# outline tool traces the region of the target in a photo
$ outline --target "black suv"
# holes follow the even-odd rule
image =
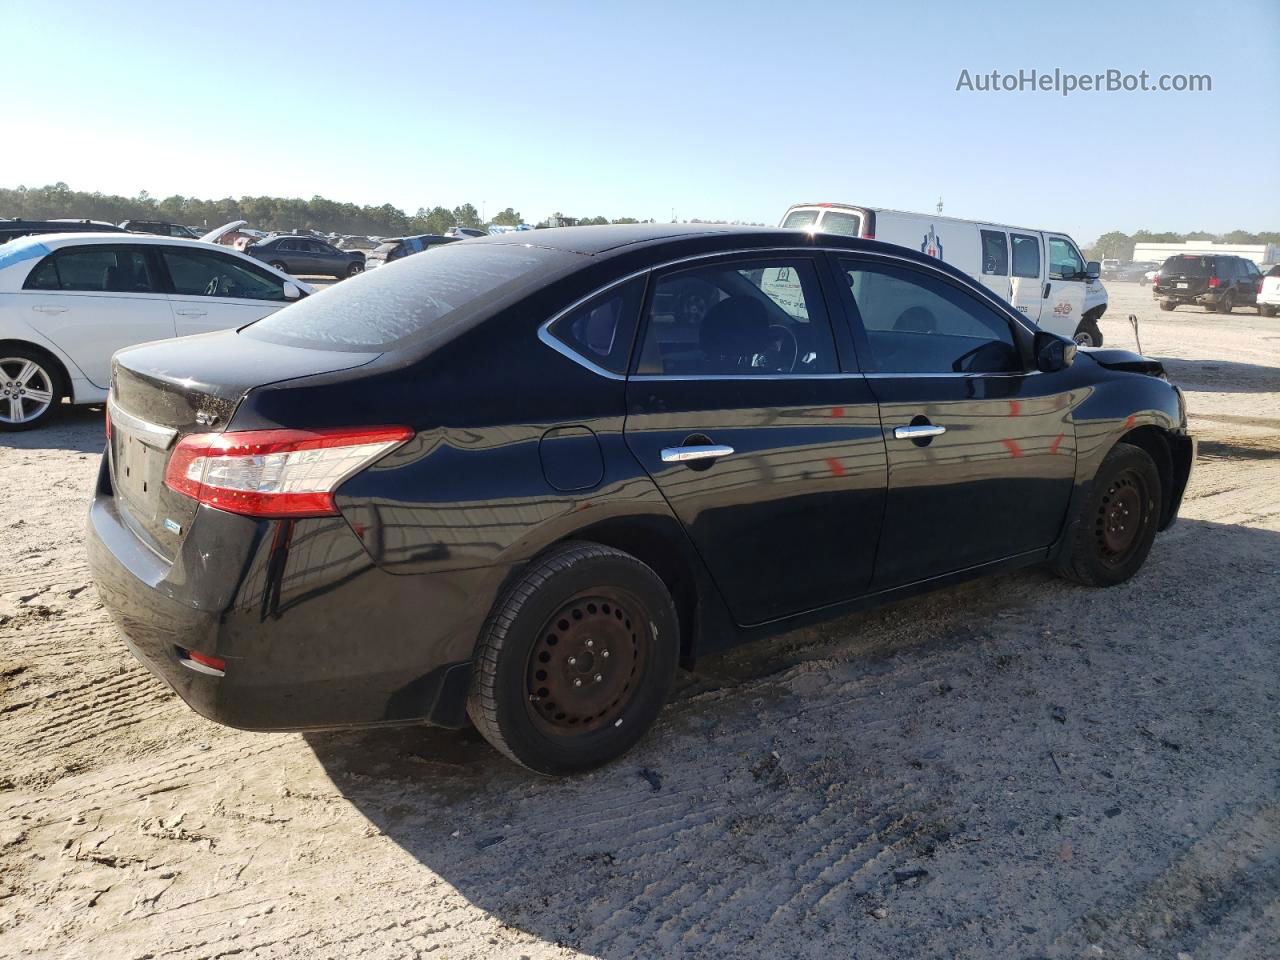
[[[325,242],[304,235],[277,235],[247,246],[244,253],[269,263],[274,268],[294,276],[305,275],[331,276],[340,279],[362,273],[365,268],[365,256],[363,252],[352,250],[340,250]]]
[[[1235,306],[1255,305],[1262,274],[1253,261],[1234,255],[1215,255],[1181,254],[1167,258],[1153,282],[1153,297],[1159,301],[1161,310],[1170,311],[1183,304],[1199,304],[1206,310],[1229,314]]]
[[[160,221],[138,220],[126,220],[119,223],[120,228],[129,232],[149,234],[186,239],[199,239],[200,235],[184,225]]]
[[[123,232],[120,228],[110,223],[90,220],[25,220],[20,219],[0,219],[0,244],[22,237],[35,234],[78,232]]]

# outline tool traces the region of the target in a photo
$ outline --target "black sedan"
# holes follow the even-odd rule
[[[845,237],[671,224],[559,229],[480,239],[402,260],[238,330],[138,346],[115,355],[107,443],[91,511],[87,547],[97,588],[135,654],[205,717],[265,731],[424,722],[457,728],[470,721],[505,755],[544,774],[576,772],[615,758],[643,736],[666,700],[676,666],[722,646],[997,570],[1040,562],[1082,585],[1107,586],[1127,581],[1143,565],[1157,532],[1173,524],[1194,456],[1182,396],[1155,361],[1119,350],[1086,350],[1037,328],[955,268],[900,247]]]
[[[295,276],[332,276],[339,279],[356,275],[365,270],[365,253],[357,250],[340,250],[327,243],[313,238],[295,235],[277,235],[247,246],[244,253],[266,262],[276,269]]]

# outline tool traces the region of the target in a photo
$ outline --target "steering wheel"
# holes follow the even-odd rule
[[[962,355],[953,362],[952,367],[955,372],[999,372],[1007,368],[1006,362],[1008,346],[1000,341],[988,341],[983,343]],[[994,363],[980,367],[977,362],[985,353]]]
[[[790,339],[790,362],[784,365],[781,359],[786,356],[787,349],[784,344],[778,352],[778,372],[793,372],[800,356],[800,346],[796,334],[789,328],[781,324],[771,324],[768,328],[770,332],[780,331],[783,336],[778,339],[785,344],[785,340]]]
[[[215,296],[219,295],[219,278],[215,276],[216,277],[211,278],[205,289],[205,295],[210,296]]]

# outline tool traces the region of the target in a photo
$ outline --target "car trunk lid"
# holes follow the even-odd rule
[[[191,433],[224,431],[242,397],[253,387],[361,366],[378,357],[377,353],[335,352],[242,339],[234,330],[149,344],[123,351],[114,358],[108,412],[110,418],[108,456],[115,501],[124,521],[147,547],[171,563],[197,514],[198,503],[164,485],[164,472],[177,442]]]

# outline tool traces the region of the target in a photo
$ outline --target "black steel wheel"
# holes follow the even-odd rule
[[[1163,499],[1159,473],[1150,455],[1139,447],[1123,442],[1116,444],[1103,460],[1088,491],[1076,505],[1058,557],[1054,563],[1056,572],[1068,579],[1088,586],[1112,586],[1126,581],[1140,569],[1148,556],[1160,523]]]
[[[669,692],[679,651],[678,619],[667,588],[653,570],[626,552],[593,543],[571,542],[552,549],[528,566],[496,603],[478,642],[467,708],[474,725],[493,746],[518,763],[542,774],[559,775],[584,771],[615,759],[635,744],[655,720]]]

